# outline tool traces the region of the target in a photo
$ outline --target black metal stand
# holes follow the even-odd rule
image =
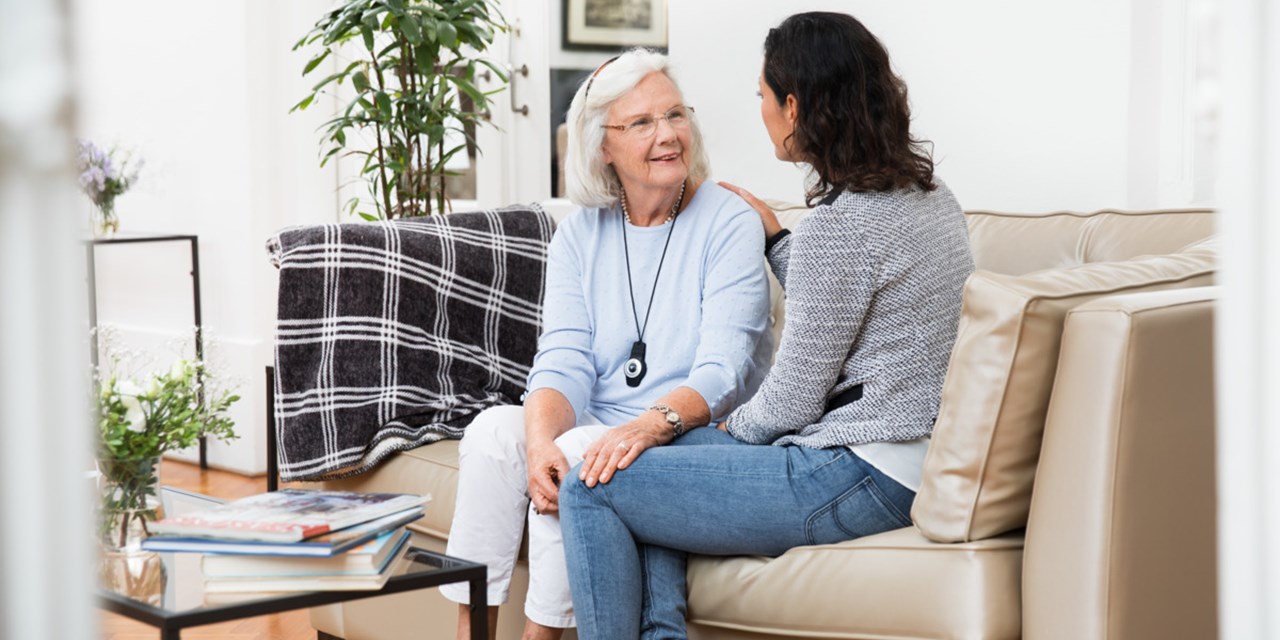
[[[193,312],[195,332],[195,348],[197,361],[204,361],[204,349],[202,323],[198,239],[196,235],[140,235],[118,238],[89,240],[85,242],[87,263],[90,329],[96,330],[91,333],[91,358],[95,369],[99,363],[97,334],[96,253],[95,249],[99,245],[129,244],[184,241],[190,244],[193,300]],[[207,469],[207,440],[202,436],[199,440],[199,464],[202,469]],[[200,400],[203,404],[203,385],[201,385]]]
[[[274,406],[274,381],[274,366],[266,366],[266,422],[267,470],[267,492],[273,492],[277,490],[279,480],[277,450],[277,439]]]

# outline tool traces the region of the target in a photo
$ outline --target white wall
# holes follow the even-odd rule
[[[239,387],[244,399],[232,409],[241,439],[229,445],[211,444],[210,463],[250,474],[265,470],[263,367],[272,361],[271,342],[275,312],[275,271],[267,261],[263,242],[284,225],[334,221],[337,215],[335,171],[319,169],[315,128],[326,115],[321,107],[298,114],[287,113],[314,80],[299,77],[308,55],[289,50],[331,3],[325,0],[195,2],[154,0],[72,1],[72,26],[79,98],[77,134],[103,144],[117,143],[136,150],[147,162],[137,186],[118,200],[123,233],[179,233],[199,235],[204,324],[213,341],[212,358]],[[153,350],[162,365],[173,356],[159,346],[185,335],[191,323],[189,268],[184,246],[133,245],[101,248],[99,267],[100,322],[119,325],[123,346]]]
[[[1160,100],[1143,103],[1144,111],[1130,111],[1131,85],[1160,70],[1163,48],[1141,58],[1149,68],[1130,69],[1135,43],[1131,3],[1106,0],[1056,2],[909,0],[888,3],[869,0],[808,0],[784,3],[701,0],[670,3],[671,54],[689,103],[696,106],[709,143],[715,178],[736,182],[765,196],[799,201],[803,194],[803,171],[776,161],[761,122],[755,93],[765,33],[789,14],[807,10],[841,11],[855,15],[887,45],[895,68],[909,85],[916,136],[934,141],[939,175],[953,188],[964,207],[1031,211],[1177,204],[1142,186],[1157,177],[1131,175],[1131,155],[1154,159],[1161,154],[1159,130],[1131,140],[1130,127],[1159,117]],[[1162,45],[1158,34],[1143,41],[1149,48]]]

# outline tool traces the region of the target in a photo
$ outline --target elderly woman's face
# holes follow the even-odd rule
[[[615,101],[608,110],[607,125],[623,125],[627,130],[607,129],[602,149],[604,162],[613,166],[625,189],[645,188],[678,187],[688,176],[688,155],[691,137],[687,113],[682,119],[668,119],[675,108],[683,106],[682,97],[674,83],[664,73],[654,72],[649,74],[629,92]],[[646,122],[657,124],[651,132],[644,132]]]

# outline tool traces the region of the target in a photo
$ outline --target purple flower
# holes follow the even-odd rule
[[[126,192],[137,178],[141,161],[136,162],[127,154],[120,156],[117,149],[105,150],[88,140],[80,140],[78,144],[77,158],[79,173],[78,180],[82,190],[99,206],[109,207],[116,197]]]

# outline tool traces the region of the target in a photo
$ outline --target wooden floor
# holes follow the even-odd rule
[[[182,639],[269,640],[315,640],[316,632],[311,628],[307,609],[187,629],[182,632]],[[199,466],[166,459],[161,466],[161,483],[221,498],[237,498],[266,491],[266,476],[253,478],[223,471],[212,470],[200,471]],[[158,629],[115,614],[102,612],[100,616],[101,637],[105,640],[152,640],[160,637]]]

